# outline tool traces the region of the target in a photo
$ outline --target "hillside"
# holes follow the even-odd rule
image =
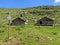
[[[12,17],[12,19],[19,17],[26,20],[26,19],[31,20],[36,20],[41,18],[45,16],[48,16],[50,18],[56,18],[57,21],[60,17],[60,6],[39,6],[37,7],[29,8],[21,9],[17,8],[19,9],[15,8],[0,8],[0,19],[1,17],[0,21],[1,19],[0,25],[1,23],[5,24],[6,22],[6,17],[8,12],[10,12]],[[22,15],[22,16],[21,17],[21,15]]]
[[[0,8],[0,45],[60,45],[60,6],[37,6],[39,7],[26,8],[22,9],[24,8],[19,9],[21,8]],[[8,36],[8,21],[6,17],[7,17],[8,12],[10,12],[10,13],[12,17],[11,21],[12,23],[12,20],[18,17],[19,17],[25,20],[28,20],[28,24],[24,25],[16,26],[10,26],[10,36],[9,34],[10,40],[9,41],[7,40]],[[45,17],[46,16],[54,20],[54,24],[58,24],[59,25],[49,26],[36,26],[34,25],[37,21],[38,20],[42,18],[43,17]]]

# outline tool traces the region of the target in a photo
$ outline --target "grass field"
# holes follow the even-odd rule
[[[25,25],[23,26],[11,26],[10,29],[10,38],[11,38],[9,42],[10,42],[11,45],[14,45],[12,44],[17,45],[19,45],[17,44],[22,45],[60,45],[60,41],[59,43],[60,39],[60,26],[39,26],[29,25]],[[7,27],[9,26],[2,26],[0,29],[0,45],[6,45],[4,44],[8,45],[7,36],[8,38],[8,33],[7,32],[8,28]]]

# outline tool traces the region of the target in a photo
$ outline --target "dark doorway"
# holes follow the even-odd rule
[[[42,24],[42,21],[40,21],[40,24]]]

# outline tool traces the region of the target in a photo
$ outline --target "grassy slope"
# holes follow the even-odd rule
[[[21,25],[21,26],[12,26],[10,27],[11,29],[10,29],[10,36],[12,38],[11,41],[10,41],[11,45],[13,45],[13,44],[16,45],[16,43],[24,43],[25,45],[60,45],[60,26],[34,26],[34,25],[36,22],[33,21],[36,19],[37,21],[40,18],[47,15],[47,16],[49,16],[50,18],[56,18],[55,22],[58,23],[59,21],[57,22],[58,17],[59,18],[60,15],[59,14],[59,12],[55,12],[55,13],[53,12],[54,13],[53,15],[48,15],[46,13],[44,15],[39,15],[39,13],[38,12],[41,12],[41,10],[46,10],[46,9],[42,9],[44,7],[40,8],[40,7],[34,7],[34,8],[26,8],[26,9],[4,9],[4,8],[0,9],[0,20],[1,22],[0,22],[0,39],[1,41],[0,41],[0,45],[5,45],[7,42],[5,41],[7,39],[7,36],[8,34],[7,34],[7,31],[8,29],[7,28],[8,26],[7,26],[7,19],[6,19],[7,14],[6,14],[7,12],[11,12],[11,15],[12,15],[12,19],[16,18],[16,17],[20,17],[20,14],[19,13],[23,13],[23,17],[20,18],[26,19],[27,16],[27,19],[29,19],[30,20],[27,25],[23,25],[23,26]],[[48,10],[52,10],[53,9],[53,10],[59,10],[59,7],[58,6],[57,7],[54,7],[52,6],[50,8],[53,8]],[[31,12],[36,10],[37,14],[34,14],[34,13],[33,14],[28,12]],[[24,10],[24,13],[23,13]],[[56,8],[54,9],[54,8]],[[17,10],[19,10],[17,11]],[[36,15],[34,16],[34,15]],[[33,18],[33,20],[32,19]],[[11,42],[11,41],[13,41]],[[43,12],[42,12],[43,13]],[[46,15],[45,15],[46,14]],[[8,44],[7,45],[8,45]]]

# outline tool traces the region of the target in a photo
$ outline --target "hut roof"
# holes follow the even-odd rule
[[[44,20],[48,21],[52,21],[54,20],[47,17],[44,17],[40,19],[40,21]]]
[[[15,19],[11,22],[16,21],[21,21],[26,22],[24,20],[18,17],[18,18]]]

